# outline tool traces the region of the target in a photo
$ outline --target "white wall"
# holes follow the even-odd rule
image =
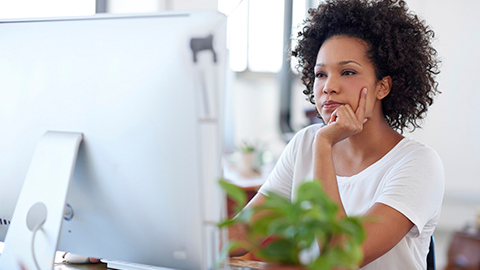
[[[446,190],[444,207],[441,220],[438,228],[448,230],[461,228],[467,221],[473,220],[477,207],[480,203],[480,121],[478,112],[480,97],[478,66],[480,62],[480,7],[480,1],[474,0],[449,1],[445,0],[411,0],[407,2],[432,26],[436,34],[435,46],[442,60],[441,73],[438,77],[439,89],[443,92],[436,100],[430,110],[423,129],[415,131],[412,136],[436,149],[444,163],[446,178]]]

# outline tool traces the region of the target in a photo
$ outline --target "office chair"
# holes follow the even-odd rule
[[[426,260],[427,260],[427,270],[435,270],[436,268],[435,260],[435,256],[434,239],[432,235],[429,247],[429,252],[428,252]]]

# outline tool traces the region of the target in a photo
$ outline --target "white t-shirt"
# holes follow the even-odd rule
[[[347,215],[363,215],[375,202],[383,203],[395,209],[412,221],[414,225],[410,232],[392,249],[381,257],[361,269],[364,270],[397,270],[403,270],[426,269],[426,260],[431,236],[439,218],[444,191],[444,172],[442,162],[434,150],[410,138],[404,138],[382,158],[361,172],[350,177],[337,176],[339,190],[342,202]],[[268,191],[275,192],[293,200],[295,192],[301,182],[313,180],[313,149],[312,144],[316,133],[323,125],[317,124],[308,127],[297,133],[285,149],[271,174],[259,191],[266,196]]]

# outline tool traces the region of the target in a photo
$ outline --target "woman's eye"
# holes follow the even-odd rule
[[[315,74],[316,79],[317,78],[321,78],[326,76],[324,73],[318,72],[316,73]]]
[[[353,75],[357,73],[354,71],[348,70],[346,70],[342,72],[342,75]]]

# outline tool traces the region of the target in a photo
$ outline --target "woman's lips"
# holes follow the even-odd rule
[[[343,103],[335,102],[337,101],[328,100],[324,102],[322,106],[324,110],[332,110],[337,108],[343,105]]]

